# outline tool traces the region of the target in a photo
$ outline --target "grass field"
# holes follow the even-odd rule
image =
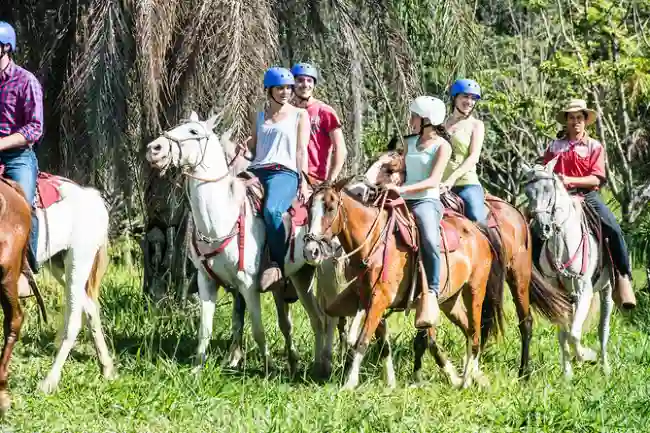
[[[558,349],[554,329],[536,315],[531,357],[534,373],[530,383],[520,383],[516,377],[520,346],[509,294],[507,301],[507,331],[503,341],[489,346],[482,359],[482,368],[492,381],[489,389],[452,390],[429,357],[425,358],[429,381],[424,388],[410,388],[412,324],[413,317],[392,316],[389,321],[399,383],[397,390],[385,391],[376,349],[370,351],[363,367],[361,388],[355,393],[341,393],[337,390],[342,382],[340,363],[331,382],[317,385],[306,374],[313,342],[308,323],[299,303],[293,306],[296,342],[302,358],[301,376],[290,380],[282,350],[283,345],[270,295],[265,295],[265,325],[277,372],[267,379],[260,373],[261,363],[247,325],[246,345],[249,350],[244,368],[235,372],[220,369],[230,332],[230,298],[222,296],[214,326],[215,332],[207,368],[198,376],[191,372],[191,357],[195,351],[198,314],[196,306],[180,309],[145,309],[140,292],[141,275],[113,266],[103,284],[103,321],[109,345],[113,347],[119,378],[111,383],[101,378],[89,335],[85,332],[65,367],[59,391],[50,397],[37,392],[37,385],[50,368],[55,351],[54,338],[61,321],[61,297],[63,290],[42,275],[51,319],[47,325],[39,324],[33,300],[27,302],[28,317],[11,366],[10,386],[13,398],[12,410],[0,425],[0,432],[318,432],[498,432],[552,432],[649,431],[650,408],[650,308],[647,294],[639,294],[641,307],[629,318],[615,312],[609,348],[613,372],[607,380],[597,365],[577,365],[573,383],[562,382],[558,361]],[[440,342],[449,350],[457,367],[465,344],[446,320],[440,332]],[[597,347],[596,320],[584,340],[592,347]]]

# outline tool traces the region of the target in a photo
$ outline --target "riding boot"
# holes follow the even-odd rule
[[[621,310],[630,311],[636,307],[636,299],[629,277],[625,275],[618,274],[616,278],[616,284],[612,295],[615,303]]]
[[[262,263],[260,277],[260,292],[265,292],[278,289],[283,289],[284,280],[283,278],[282,271],[279,265],[271,259],[269,250],[267,246],[262,257]]]
[[[426,329],[437,325],[439,318],[439,314],[438,295],[434,292],[428,289],[425,271],[421,265],[420,270],[421,293],[417,300],[415,318],[415,329]]]

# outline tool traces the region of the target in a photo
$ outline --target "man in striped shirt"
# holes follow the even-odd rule
[[[12,26],[5,22],[0,21],[0,163],[4,165],[4,175],[18,183],[21,187],[29,204],[33,206],[36,190],[36,184],[38,172],[38,165],[33,146],[41,137],[43,132],[43,94],[41,85],[34,75],[14,63],[12,56],[16,49],[16,35]],[[36,252],[37,248],[38,221],[34,212],[32,212],[32,225],[29,238],[28,259],[30,267],[36,274],[37,270]]]

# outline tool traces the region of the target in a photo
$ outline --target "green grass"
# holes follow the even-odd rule
[[[491,344],[482,358],[482,368],[492,381],[489,389],[452,390],[428,355],[424,367],[430,382],[424,388],[410,389],[412,317],[393,315],[389,321],[399,384],[395,391],[385,390],[375,347],[370,350],[363,367],[361,388],[355,393],[338,393],[342,375],[338,359],[334,377],[329,383],[314,384],[306,373],[313,343],[306,317],[298,303],[294,307],[294,335],[302,360],[300,377],[289,379],[282,350],[283,345],[269,294],[264,296],[267,337],[278,372],[267,379],[260,374],[261,363],[247,325],[245,337],[248,353],[244,368],[232,373],[218,367],[226,355],[231,313],[229,297],[222,296],[215,321],[208,367],[197,377],[191,371],[191,357],[195,350],[198,312],[197,307],[145,309],[140,294],[141,276],[112,266],[103,286],[103,321],[108,340],[114,351],[119,378],[111,383],[101,378],[89,335],[84,332],[76,349],[66,364],[58,393],[48,397],[37,392],[37,385],[50,368],[55,351],[54,337],[61,322],[61,289],[42,277],[51,319],[47,325],[39,325],[33,300],[27,302],[28,319],[11,365],[10,387],[13,398],[12,410],[0,425],[0,431],[25,432],[204,432],[221,431],[244,432],[361,432],[378,431],[495,432],[545,432],[648,431],[647,420],[650,415],[650,313],[647,294],[639,294],[641,308],[629,319],[615,312],[609,348],[614,374],[607,380],[597,365],[576,365],[574,382],[568,384],[561,380],[555,331],[536,315],[531,361],[534,373],[530,383],[520,383],[515,376],[519,360],[519,341],[511,302],[508,296],[507,332],[503,341]],[[440,332],[440,342],[447,348],[458,367],[465,345],[458,332],[446,320]],[[592,348],[598,344],[594,320],[585,340]]]

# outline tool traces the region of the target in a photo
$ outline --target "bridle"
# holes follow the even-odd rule
[[[181,173],[185,176],[203,182],[218,182],[224,179],[230,175],[230,168],[241,154],[242,150],[239,146],[237,151],[231,160],[227,164],[227,169],[224,174],[215,178],[201,178],[190,173],[202,164],[205,158],[208,142],[211,135],[204,123],[196,121],[182,121],[181,124],[193,123],[201,127],[203,135],[195,135],[180,139],[171,135],[168,131],[161,132],[161,136],[168,140],[170,146],[170,154],[166,164],[160,169],[161,177],[166,172],[173,163],[174,155],[171,149],[171,145],[176,145],[178,152],[178,157],[179,165],[183,158],[182,143],[192,140],[198,141],[201,154],[199,161],[195,165],[187,164],[181,167]]]
[[[543,180],[551,180],[553,183],[553,195],[551,200],[544,210],[536,207],[530,213],[537,224],[539,225],[538,215],[542,214],[546,214],[550,215],[553,228],[557,234],[560,231],[562,226],[566,220],[558,224],[555,218],[557,209],[557,198],[558,192],[555,186],[556,178],[555,174],[545,174],[544,176],[534,176],[533,178],[525,183],[525,187],[527,187]]]

